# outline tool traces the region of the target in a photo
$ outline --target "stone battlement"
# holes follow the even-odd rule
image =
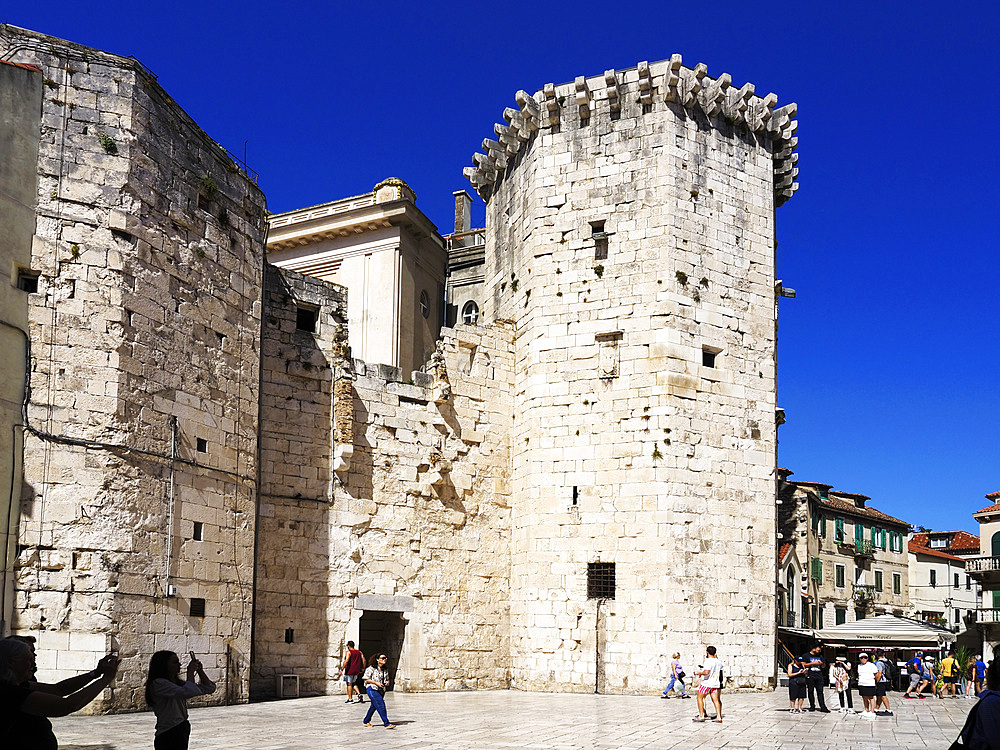
[[[508,166],[516,161],[524,149],[530,148],[538,131],[557,132],[564,124],[586,128],[594,117],[607,117],[614,121],[637,108],[640,116],[660,105],[683,109],[693,114],[698,111],[717,127],[725,123],[732,127],[742,127],[759,137],[770,141],[773,157],[775,206],[780,206],[797,191],[797,119],[797,106],[794,102],[778,108],[776,94],[757,95],[753,83],[735,87],[729,74],[724,73],[714,79],[707,76],[707,66],[699,62],[693,69],[683,66],[681,55],[675,54],[670,59],[654,63],[640,62],[636,67],[622,71],[609,70],[600,76],[589,77],[579,76],[572,82],[559,85],[547,84],[532,96],[521,89],[515,96],[519,109],[507,108],[503,111],[506,124],[494,124],[495,139],[484,139],[481,151],[473,155],[474,166],[464,168],[463,173],[484,200],[488,200],[498,182],[503,180]]]

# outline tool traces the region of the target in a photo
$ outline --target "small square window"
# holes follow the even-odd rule
[[[616,584],[615,563],[588,563],[587,578],[587,599],[614,599]]]
[[[294,642],[294,629],[290,628],[286,628],[284,635],[284,639],[286,644],[290,644]]]
[[[702,366],[710,368],[715,368],[717,359],[718,351],[712,350],[708,348],[703,348],[702,355]]]
[[[203,541],[203,522],[199,522],[195,521],[193,524],[192,539],[196,541]]]
[[[210,209],[211,203],[210,199],[206,196],[199,193],[197,200],[198,208],[202,210],[207,211]]]
[[[190,616],[204,618],[206,611],[206,602],[204,598],[192,598],[190,601]]]
[[[317,308],[302,306],[297,306],[296,311],[296,326],[297,330],[313,333],[315,333],[318,314]]]
[[[207,440],[203,438],[196,438],[196,448],[197,452],[202,453],[207,452]]]
[[[29,293],[38,293],[38,287],[39,273],[24,270],[20,270],[17,276],[17,288],[22,291]]]

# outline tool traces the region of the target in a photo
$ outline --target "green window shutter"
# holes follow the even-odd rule
[[[819,536],[822,538],[826,538],[827,534],[827,520],[824,514],[820,514],[819,529]]]
[[[877,529],[874,525],[870,527],[871,543],[873,546],[877,546]]]
[[[840,518],[835,518],[835,541],[839,543],[845,541],[844,526],[844,519]]]
[[[864,529],[863,525],[859,522],[855,522],[854,529],[855,527],[855,539],[856,543],[863,542],[864,538]]]

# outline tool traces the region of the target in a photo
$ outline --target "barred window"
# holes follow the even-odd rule
[[[616,584],[615,563],[588,563],[587,576],[587,599],[614,599]]]

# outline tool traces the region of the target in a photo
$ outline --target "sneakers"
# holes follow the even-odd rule
[[[905,699],[915,699],[913,698],[915,697],[908,693],[907,693],[902,697]]]
[[[685,694],[680,695],[681,699],[690,699],[691,697],[692,696]]]
[[[862,713],[862,718],[869,720],[875,720],[876,716],[876,714],[872,712],[866,712]]]
[[[350,704],[354,702],[354,700],[349,698],[345,702],[346,704]]]
[[[361,704],[363,704],[365,701],[359,696],[356,701],[356,703]]]

